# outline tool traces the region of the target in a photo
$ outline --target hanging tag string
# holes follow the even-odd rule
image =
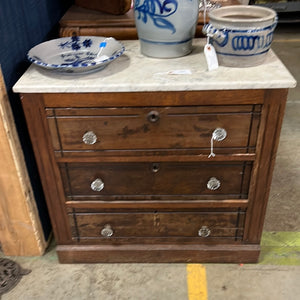
[[[223,128],[217,128],[213,131],[211,139],[211,150],[209,155],[208,158],[216,156],[213,149],[213,144],[214,140],[217,141],[222,141],[226,138],[227,134],[227,131]]]
[[[215,157],[216,156],[214,152],[213,151],[213,144],[214,138],[212,135],[211,140],[211,146],[210,153],[208,157],[208,158]]]
[[[206,24],[206,16],[207,8],[207,4],[206,0],[202,0],[204,9],[203,12],[203,23],[204,25],[203,26],[207,25]],[[210,36],[211,35],[207,34],[207,41],[206,43],[207,45],[210,44]]]
[[[210,43],[210,39],[211,35],[207,34],[207,40],[206,44],[209,45]]]
[[[206,0],[202,0],[204,6],[203,17],[204,20],[203,21],[204,26],[206,23],[206,13],[207,5]]]

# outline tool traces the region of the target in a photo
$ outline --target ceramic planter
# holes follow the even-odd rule
[[[206,35],[211,37],[212,43],[215,47],[220,65],[234,67],[249,67],[258,65],[263,63],[272,43],[274,30],[277,24],[277,19],[276,12],[272,9],[256,6],[248,6],[239,5],[235,6],[228,6],[216,9],[209,13],[209,23],[203,27],[203,31]]]

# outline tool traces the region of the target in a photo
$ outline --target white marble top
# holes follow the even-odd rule
[[[195,39],[193,42],[193,52],[186,56],[180,58],[170,59],[158,59],[146,57],[141,54],[138,40],[132,41],[122,41],[126,49],[124,54],[101,71],[83,75],[67,75],[48,70],[32,65],[18,81],[13,88],[14,92],[31,93],[50,93],[57,92],[61,93],[78,92],[127,92],[150,91],[168,91],[244,89],[292,88],[296,86],[296,81],[283,64],[277,57],[271,49],[268,54],[267,58],[264,64],[256,67],[244,68],[238,68],[220,67],[216,70],[208,72],[203,50],[205,39]],[[185,69],[189,74],[174,75],[172,72]]]

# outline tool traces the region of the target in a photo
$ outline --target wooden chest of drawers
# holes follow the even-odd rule
[[[39,168],[57,242],[57,251],[60,262],[257,262],[259,254],[259,246],[276,152],[287,93],[286,89],[255,90],[205,91],[88,93],[84,94],[26,93],[21,97]]]

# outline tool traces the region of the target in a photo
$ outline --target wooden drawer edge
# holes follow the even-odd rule
[[[262,89],[248,90],[222,90],[192,91],[178,91],[134,92],[124,92],[118,93],[114,92],[96,93],[43,93],[45,107],[51,108],[52,107],[56,108],[69,106],[72,107],[114,107],[136,107],[138,102],[140,106],[173,106],[216,105],[228,105],[263,104],[265,92],[266,91]]]
[[[176,210],[203,209],[223,209],[227,208],[231,210],[246,209],[248,205],[248,199],[238,200],[232,200],[228,199],[230,200],[202,201],[203,200],[190,202],[186,201],[142,201],[139,203],[135,201],[117,201],[113,202],[88,201],[84,202],[68,201],[66,203],[67,211],[71,213],[73,209],[80,210],[101,210],[118,209],[139,210],[143,209],[148,210],[156,209],[163,210]]]
[[[243,244],[243,229],[238,228],[236,229],[231,229],[237,232],[236,236],[217,236],[208,238],[190,237],[168,237],[170,236],[162,237],[126,237],[112,238],[114,239],[99,238],[93,237],[95,238],[83,237],[79,239],[76,237],[72,237],[72,244],[77,245],[99,245],[97,244],[106,245],[121,245],[144,244],[152,245],[155,244],[176,244],[178,243],[183,244],[187,244],[194,245],[192,244],[211,245],[220,244],[226,245]]]
[[[67,153],[68,156],[60,157],[56,157],[56,161],[59,163],[79,163],[83,161],[86,163],[113,162],[225,162],[238,161],[236,162],[245,161],[255,161],[256,157],[256,153],[252,153],[220,154],[216,154],[216,156],[212,158],[208,158],[208,154],[189,155],[178,153],[174,155],[165,155],[165,153],[159,153],[163,155],[144,155],[146,154],[140,156],[132,155],[132,152],[127,155],[123,156],[118,153],[114,153],[115,156],[110,155],[112,154],[99,152],[92,153],[76,152],[77,157],[75,156],[69,156],[69,154],[72,155],[72,153]]]

